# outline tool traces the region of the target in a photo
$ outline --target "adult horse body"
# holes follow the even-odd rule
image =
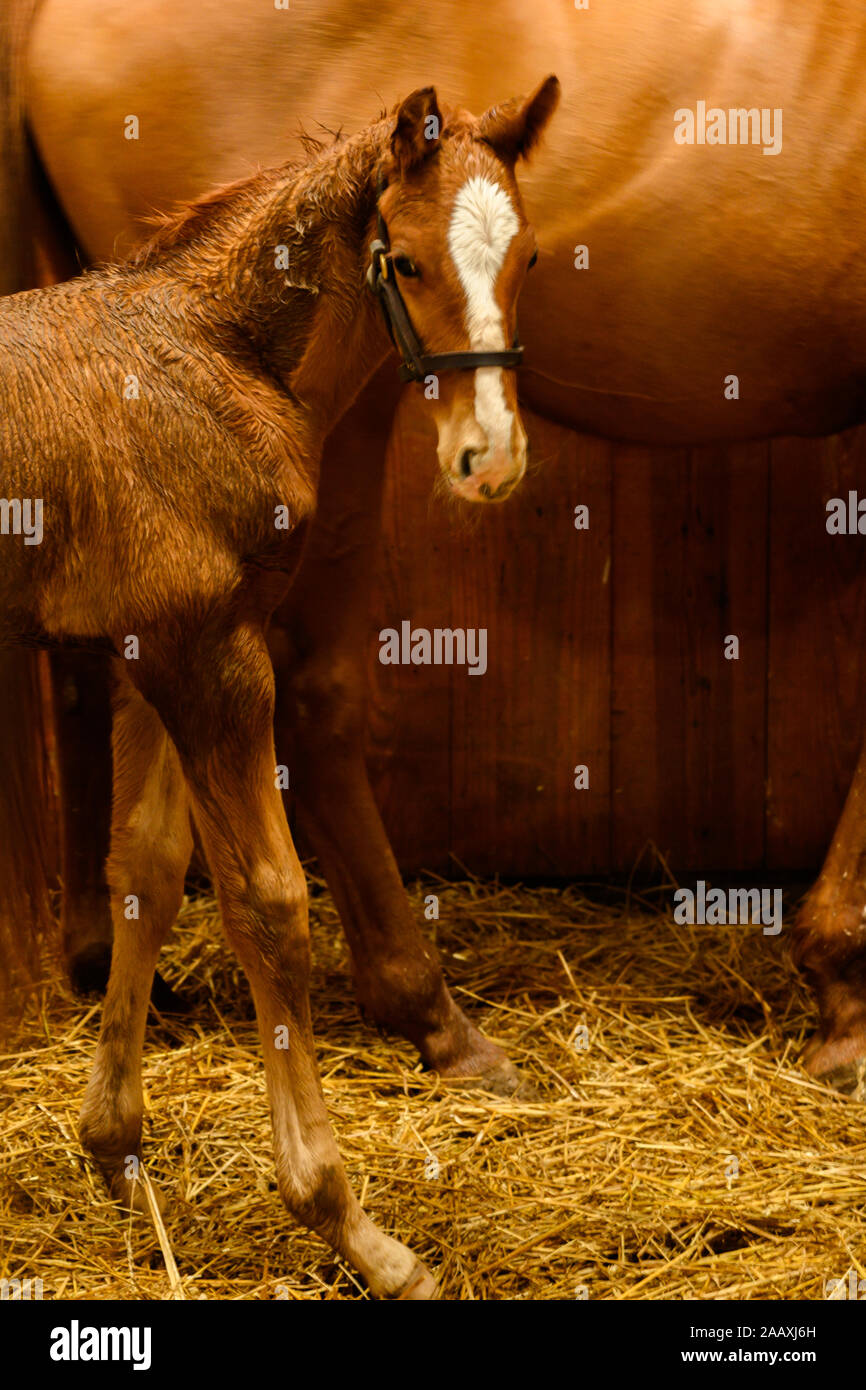
[[[299,126],[338,125],[368,108],[373,91],[389,99],[431,71],[440,84],[484,105],[491,75],[517,88],[554,57],[566,90],[563,115],[525,187],[529,210],[544,227],[535,294],[521,316],[528,357],[521,393],[534,410],[580,430],[650,444],[749,439],[783,433],[822,435],[863,419],[866,408],[866,175],[865,14],[857,1],[662,0],[651,6],[632,0],[578,10],[564,0],[541,0],[529,10],[512,0],[477,9],[447,0],[419,12],[386,0],[366,20],[343,0],[279,10],[207,0],[182,11],[148,0],[132,14],[119,0],[41,0],[26,57],[27,119],[44,167],[85,256],[94,259],[139,236],[138,216],[283,155]],[[359,513],[346,440],[337,438],[326,453],[322,476],[324,503],[299,589],[319,605],[315,640],[292,604],[282,612],[284,703],[291,711],[317,710],[306,731],[327,746],[327,776],[311,779],[302,740],[289,748],[293,772],[350,939],[359,994],[374,1017],[413,1038],[428,1063],[457,1076],[498,1067],[499,1059],[452,1005],[435,963],[409,917],[357,749],[364,680],[358,632],[377,529],[375,489]],[[866,1054],[861,911],[866,892],[859,856],[864,840],[854,784],[841,835],[801,924],[799,951],[818,983],[823,1029],[810,1064],[821,1075]],[[782,113],[778,153],[755,141],[677,143],[678,113],[700,109]],[[351,623],[335,616],[322,596],[336,567],[354,605]],[[364,428],[375,439],[377,403],[372,400]],[[577,245],[588,249],[589,270],[575,268]],[[126,116],[136,116],[138,139],[124,139]],[[724,384],[738,377],[739,398],[729,400]],[[335,560],[334,537],[352,536]]]
[[[565,98],[561,118],[525,186],[529,210],[543,209],[544,236],[536,291],[521,326],[530,350],[521,392],[530,407],[583,431],[652,445],[831,432],[860,420],[866,407],[866,272],[863,268],[866,16],[857,1],[660,0],[651,6],[629,0],[577,10],[565,0],[542,0],[529,11],[517,0],[501,0],[478,11],[455,0],[438,0],[421,15],[389,0],[364,17],[346,0],[276,11],[244,0],[168,7],[164,0],[145,0],[132,17],[121,0],[41,0],[28,50],[28,119],[44,165],[87,257],[100,259],[142,231],[135,221],[152,209],[286,157],[300,127],[356,127],[378,92],[389,104],[433,73],[438,83],[484,108],[492,79],[521,91],[556,57]],[[765,155],[760,143],[678,145],[676,112],[705,107],[783,111],[781,152]],[[738,374],[742,391],[735,407],[724,396],[724,377]],[[590,273],[574,269],[575,244],[589,246]],[[123,138],[126,113],[138,117],[138,140]]]
[[[141,1152],[141,1054],[151,981],[158,952],[180,906],[195,817],[218,893],[226,932],[250,978],[264,1051],[280,1191],[290,1211],[344,1254],[379,1296],[429,1298],[434,1282],[410,1251],[378,1230],[352,1195],[327,1119],[316,1065],[309,1012],[306,892],[275,778],[272,672],[263,633],[297,568],[325,435],[389,352],[365,279],[373,231],[386,224],[393,248],[381,269],[406,277],[402,292],[416,332],[429,349],[462,355],[433,410],[446,482],[457,495],[478,500],[514,486],[525,468],[526,439],[517,415],[514,364],[515,300],[534,246],[513,176],[514,162],[534,146],[559,97],[552,77],[524,104],[513,102],[480,118],[439,109],[433,88],[417,90],[387,119],[323,150],[306,164],[258,173],[192,204],[165,225],[132,261],[0,300],[0,438],[6,483],[27,523],[4,538],[0,580],[0,644],[82,639],[108,648],[116,660],[114,793],[109,860],[114,951],[99,1044],[81,1115],[81,1139],[98,1161],[114,1195],[133,1205],[140,1197],[129,1164]]]

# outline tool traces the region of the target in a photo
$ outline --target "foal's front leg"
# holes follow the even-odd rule
[[[322,651],[314,664],[295,663],[282,673],[281,755],[291,768],[292,784],[301,805],[303,823],[333,895],[350,949],[357,998],[364,1012],[381,1027],[402,1035],[415,1045],[426,1065],[447,1079],[477,1084],[497,1094],[514,1094],[525,1083],[500,1046],[480,1032],[456,1004],[448,989],[436,948],[424,938],[415,918],[370,787],[362,751],[364,727],[360,663],[353,669],[344,652],[331,656]]]
[[[316,1059],[309,1008],[309,949],[306,882],[292,842],[276,780],[273,734],[273,676],[263,636],[246,629],[208,651],[199,665],[207,688],[190,687],[179,706],[164,713],[181,751],[199,827],[216,887],[226,933],[250,980],[262,1042],[273,1123],[278,1189],[290,1211],[303,1224],[317,1231],[363,1275],[375,1295],[394,1298],[429,1298],[436,1288],[433,1279],[408,1248],[385,1235],[368,1217],[351,1191],[326,1113]]]
[[[372,574],[380,541],[382,488],[387,438],[396,398],[396,377],[390,364],[330,436],[322,461],[316,510],[301,567],[286,601],[274,616],[271,646],[277,678],[276,738],[281,761],[286,763],[307,831],[338,908],[351,953],[356,993],[363,1010],[380,1026],[404,1036],[416,1046],[425,1063],[445,1077],[476,1082],[497,1093],[514,1093],[522,1078],[502,1049],[472,1024],[450,995],[435,947],[426,940],[416,921],[369,784],[364,753],[366,694],[364,635],[368,631]]]

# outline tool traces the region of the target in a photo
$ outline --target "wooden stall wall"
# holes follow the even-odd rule
[[[369,758],[376,792],[402,869],[550,877],[628,871],[652,841],[676,870],[815,870],[823,856],[856,762],[866,695],[866,537],[827,534],[825,503],[854,489],[866,497],[866,430],[819,442],[791,440],[733,448],[666,451],[617,446],[582,437],[528,415],[533,464],[520,490],[503,506],[466,512],[432,497],[437,461],[420,413],[409,392],[402,401],[389,451],[384,553],[371,621]],[[415,628],[487,628],[489,669],[480,677],[459,666],[381,665],[378,632],[406,620]],[[574,508],[589,507],[589,529],[576,530]],[[739,659],[724,657],[729,636],[739,638]],[[577,766],[588,768],[588,788],[574,788]]]

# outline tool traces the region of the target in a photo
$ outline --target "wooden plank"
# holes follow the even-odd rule
[[[613,687],[613,868],[628,872],[650,840],[667,855],[674,870],[755,869],[763,862],[766,693],[766,554],[768,449],[762,445],[670,452],[618,449],[614,472]],[[740,637],[740,660],[725,660],[724,643],[729,633]]]
[[[480,678],[455,669],[452,680],[452,850],[457,859],[475,873],[547,877],[606,870],[609,862],[610,618],[610,445],[578,436],[524,412],[533,463],[518,492],[502,506],[484,511],[469,530],[453,535],[447,558],[454,626],[488,630],[488,671]],[[579,503],[589,506],[589,530],[576,530],[574,510]],[[589,789],[574,788],[574,765],[588,765]]]
[[[830,536],[826,529],[826,502],[833,497],[847,498],[850,488],[866,498],[866,430],[861,429],[824,441],[782,440],[772,446],[771,485],[771,573],[767,843],[767,866],[773,870],[818,869],[829,843],[857,760],[866,706],[866,536]]]

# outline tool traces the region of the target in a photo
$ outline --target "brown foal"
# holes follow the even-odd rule
[[[744,5],[695,4],[693,0],[622,0],[577,11],[562,0],[500,0],[493,25],[489,7],[444,0],[422,10],[386,0],[362,15],[346,0],[317,0],[315,24],[288,26],[261,0],[203,0],[176,8],[167,47],[162,0],[115,6],[106,27],[105,0],[5,0],[0,7],[0,291],[76,274],[76,254],[91,262],[138,241],[146,211],[282,159],[294,126],[339,125],[380,88],[390,103],[433,73],[438,83],[482,108],[493,85],[523,91],[554,59],[571,96],[525,186],[545,230],[541,269],[520,317],[530,359],[520,381],[523,404],[549,420],[605,438],[665,446],[832,432],[866,417],[866,167],[866,90],[862,81],[866,12],[860,0],[763,6],[760,25],[743,20]],[[404,1033],[443,1075],[482,1075],[498,1089],[515,1083],[514,1071],[456,1008],[411,915],[362,766],[361,735],[366,653],[357,639],[374,560],[381,470],[371,462],[387,438],[397,383],[378,379],[325,446],[315,527],[297,584],[271,627],[277,684],[277,745],[349,935],[359,998],[378,1023]],[[71,976],[80,986],[105,985],[112,923],[102,868],[108,845],[109,722],[106,662],[65,653],[55,664],[57,750],[64,808],[63,923]],[[790,939],[817,989],[822,1021],[808,1065],[816,1076],[866,1092],[866,751],[831,852]],[[45,748],[33,671],[0,657],[0,920],[51,916],[37,847],[46,837]],[[674,143],[675,112],[702,95],[710,79],[718,107],[751,120],[784,112],[784,150],[766,159],[752,138],[725,145]],[[121,139],[118,113],[134,90],[142,144]],[[719,386],[732,369],[748,386],[734,405]],[[576,273],[575,242],[591,243],[592,271]]]
[[[558,83],[551,77],[529,99],[495,108],[482,118],[440,110],[431,87],[413,93],[388,118],[297,165],[264,172],[203,198],[166,223],[133,261],[0,301],[0,439],[8,483],[28,526],[0,540],[0,639],[7,643],[76,641],[115,655],[113,814],[108,869],[115,948],[99,1044],[81,1115],[81,1135],[117,1197],[134,1206],[142,1116],[141,1060],[149,993],[158,952],[180,906],[195,820],[210,866],[227,934],[251,982],[264,1052],[280,1191],[294,1217],[317,1231],[360,1272],[377,1296],[421,1298],[432,1295],[434,1280],[406,1247],[384,1235],[362,1211],[348,1184],[324,1106],[311,1032],[306,888],[277,787],[273,736],[274,680],[264,634],[271,614],[287,593],[315,507],[324,437],[390,352],[366,278],[372,238],[386,227],[390,251],[378,268],[396,280],[425,352],[482,354],[445,373],[429,406],[437,427],[442,478],[456,496],[476,501],[507,494],[526,468],[511,356],[518,293],[535,246],[514,178],[514,163],[536,143],[558,100]]]

